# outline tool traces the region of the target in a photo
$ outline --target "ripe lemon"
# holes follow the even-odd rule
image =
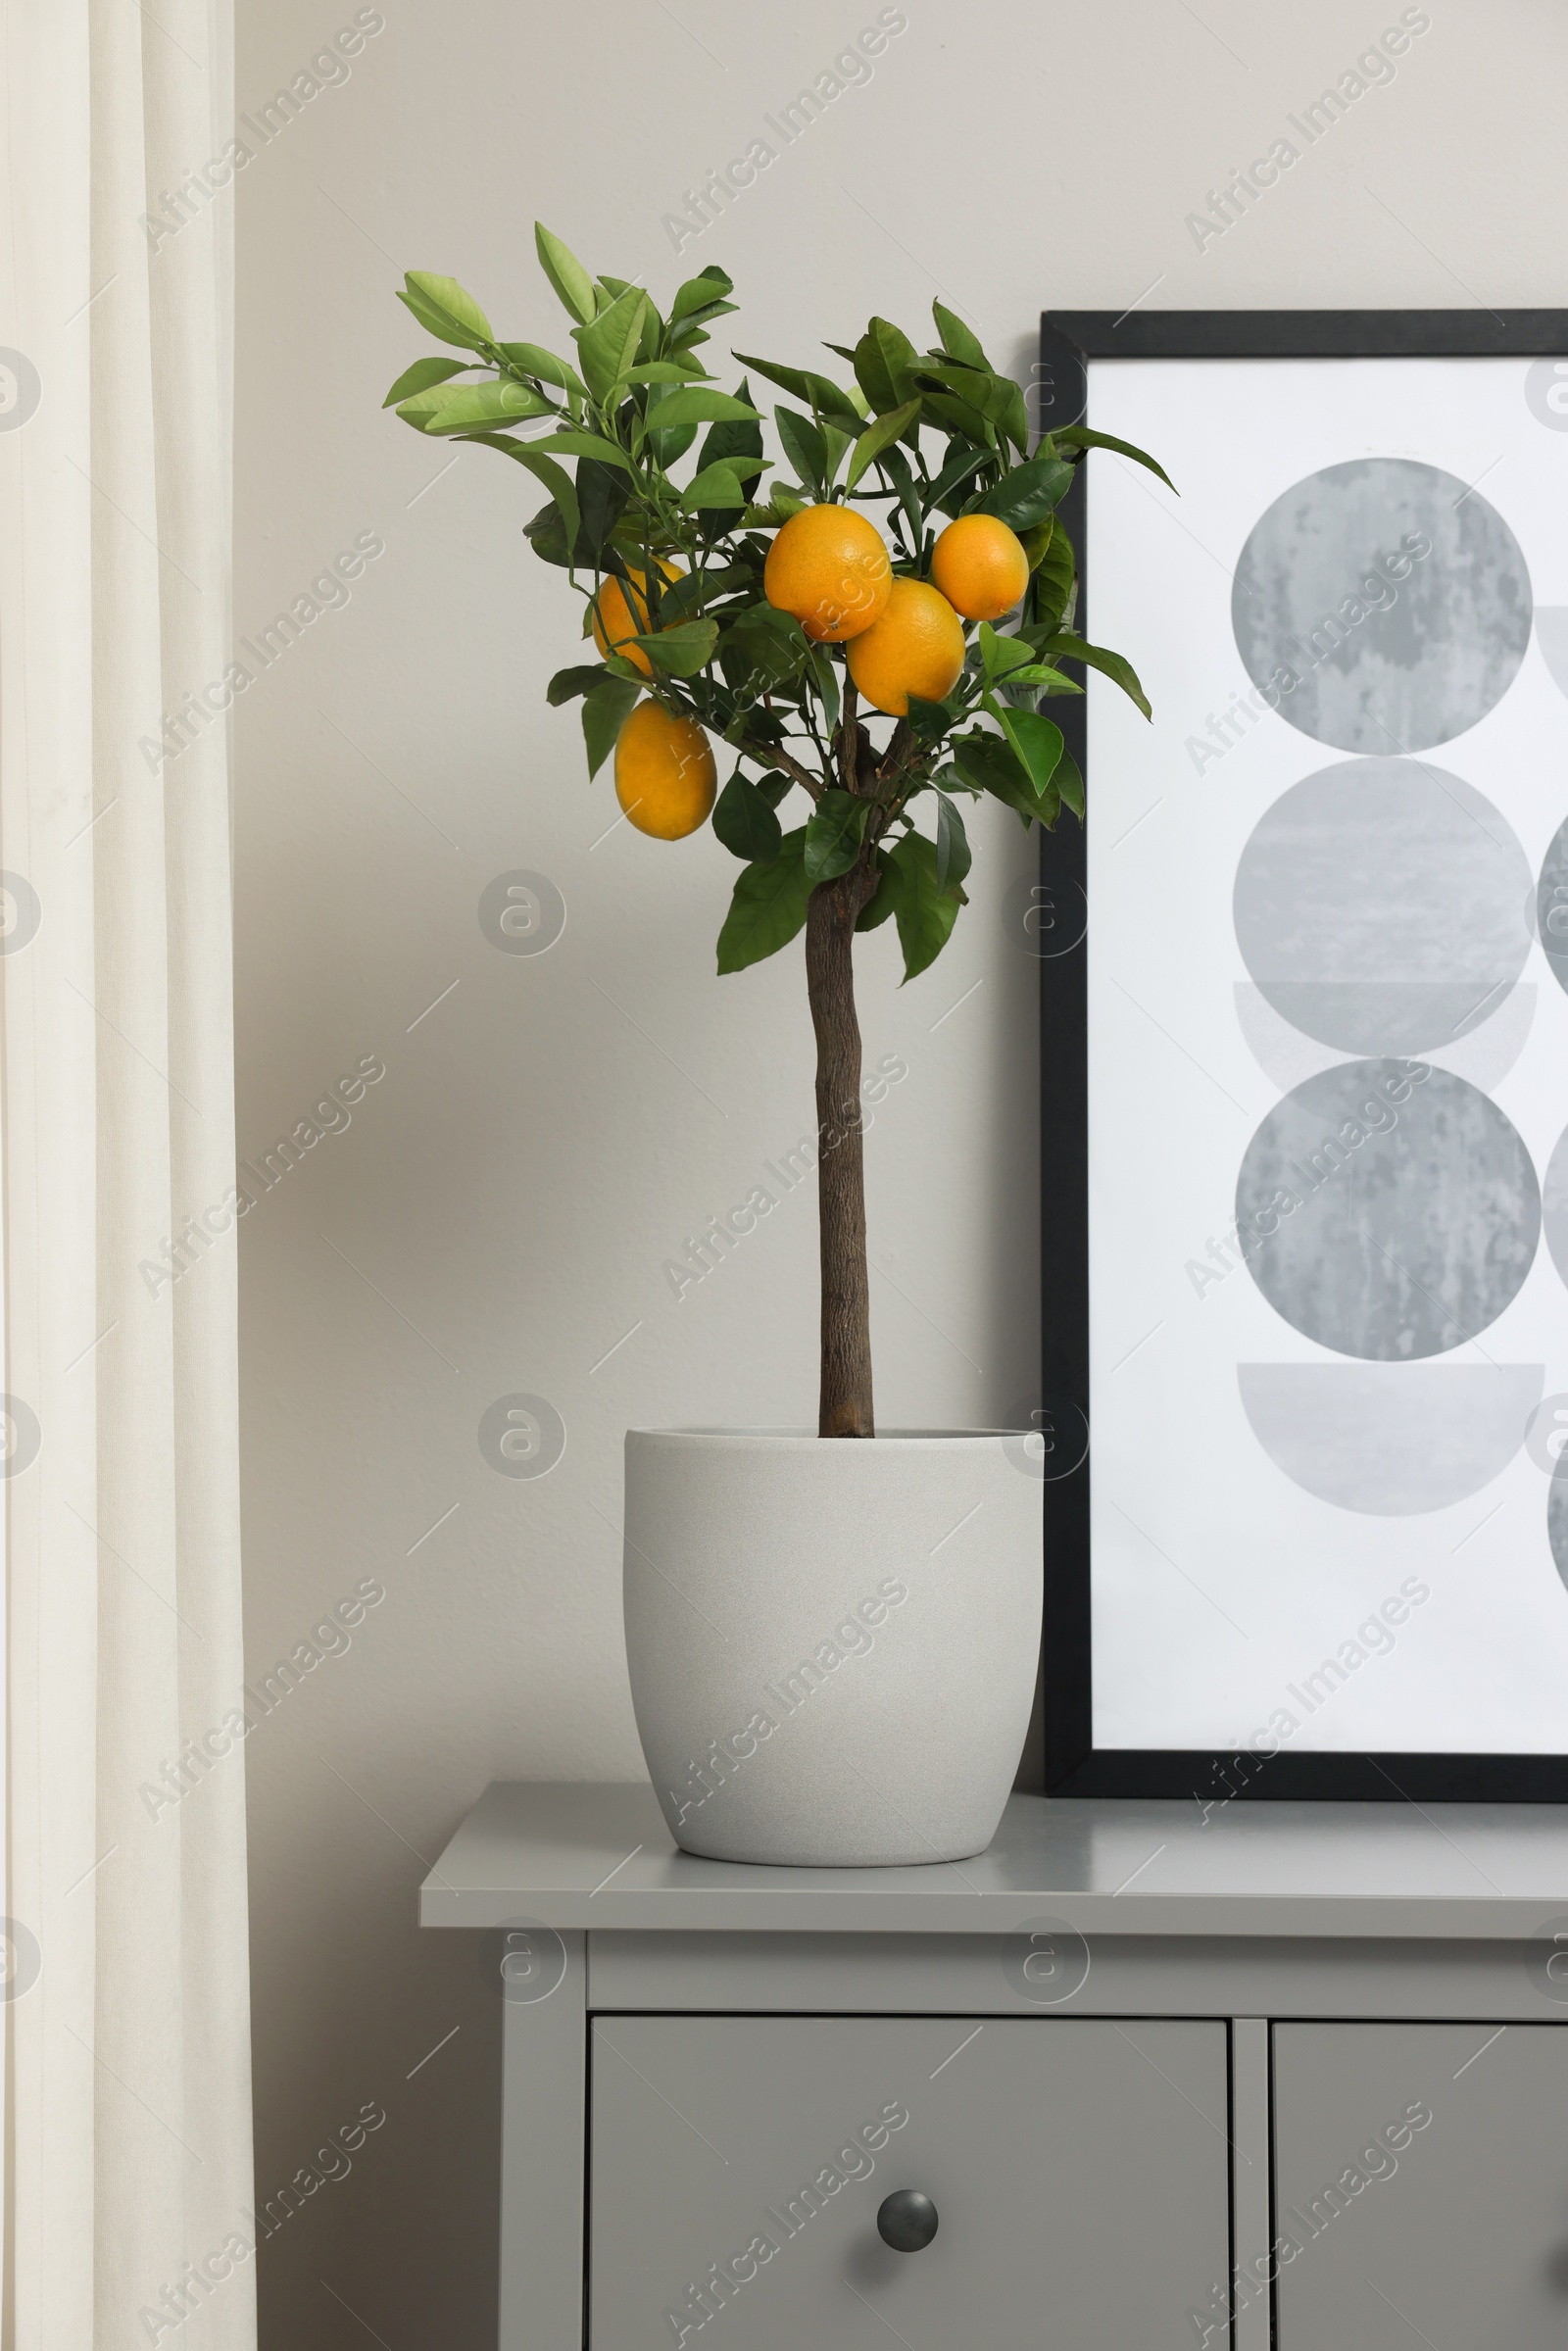
[[[936,539],[930,570],[935,585],[959,613],[974,620],[996,621],[1020,602],[1029,581],[1029,560],[1025,549],[1010,528],[994,515],[973,513],[952,521]]]
[[[859,694],[882,711],[901,717],[906,715],[909,696],[940,703],[949,694],[963,667],[965,645],[960,622],[951,604],[938,589],[926,582],[900,578],[894,580],[885,612],[873,626],[851,642],[845,659]]]
[[[851,641],[872,626],[886,609],[893,582],[888,551],[876,529],[864,516],[840,504],[821,504],[803,509],[782,525],[771,544],[764,567],[764,593],[770,605],[795,616],[811,640],[831,642]]]
[[[655,838],[673,841],[694,832],[708,819],[716,799],[716,766],[706,732],[693,718],[672,716],[658,701],[646,699],[633,710],[621,728],[615,747],[614,783],[619,804],[631,826]]]
[[[643,649],[624,640],[648,631],[645,571],[628,567],[633,587],[630,601],[618,576],[606,579],[593,602],[593,638],[602,656],[614,650],[648,677],[652,674],[652,663]],[[662,577],[671,581],[683,575],[678,566],[657,558]]]

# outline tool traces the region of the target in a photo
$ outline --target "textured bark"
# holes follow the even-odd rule
[[[853,948],[856,921],[869,892],[870,876],[861,867],[814,889],[808,904],[806,945],[808,995],[817,1048],[816,1091],[821,1298],[819,1437],[873,1438],[874,1432],[864,1202],[860,1083],[861,1046],[854,996]]]

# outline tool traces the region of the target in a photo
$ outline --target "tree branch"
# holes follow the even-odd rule
[[[752,758],[764,767],[773,767],[786,772],[806,789],[814,801],[820,797],[822,783],[789,755],[774,747],[757,745],[743,738],[736,748],[741,755]]]
[[[858,790],[858,690],[846,667],[842,696],[839,755],[842,788],[853,795]]]

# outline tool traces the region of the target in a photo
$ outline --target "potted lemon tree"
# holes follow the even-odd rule
[[[1041,1609],[1041,1470],[1025,1443],[994,1432],[876,1431],[864,1218],[861,1050],[853,984],[857,937],[892,921],[908,980],[936,960],[967,900],[966,807],[990,795],[1028,827],[1083,816],[1083,782],[1045,705],[1083,687],[1061,663],[1096,665],[1149,711],[1127,661],[1074,633],[1075,560],[1057,512],[1088,448],[1099,444],[1160,472],[1145,453],[1075,424],[1030,448],[1025,401],[957,315],[938,301],[930,349],[874,318],[833,373],[737,353],[737,388],[721,387],[700,354],[732,303],[730,277],[710,267],[678,287],[665,315],[640,285],[589,270],[541,225],[537,258],[569,318],[569,352],[498,338],[477,303],[453,278],[414,270],[399,297],[445,351],[414,362],[386,399],[420,433],[489,446],[534,477],[546,499],[524,527],[534,551],[577,596],[595,659],[564,666],[547,688],[552,706],[578,701],[590,777],[610,761],[627,823],[665,843],[709,825],[741,865],[716,942],[719,974],[736,974],[801,940],[817,1053],[815,1093],[820,1247],[820,1382],[816,1430],[631,1431],[626,1451],[625,1615],[632,1692],[645,1752],[671,1833],[686,1849],[725,1859],[805,1864],[910,1863],[963,1858],[989,1843],[1013,1776],[1032,1701]],[[774,449],[754,379],[770,387]]]

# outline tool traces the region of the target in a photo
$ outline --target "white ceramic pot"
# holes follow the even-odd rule
[[[672,1836],[688,1852],[726,1860],[806,1866],[899,1865],[965,1859],[990,1843],[1016,1772],[1036,1683],[1042,1601],[1043,1448],[1037,1436],[896,1431],[870,1441],[822,1440],[803,1431],[629,1431],[625,1458],[624,1612],[632,1695],[647,1763]]]

